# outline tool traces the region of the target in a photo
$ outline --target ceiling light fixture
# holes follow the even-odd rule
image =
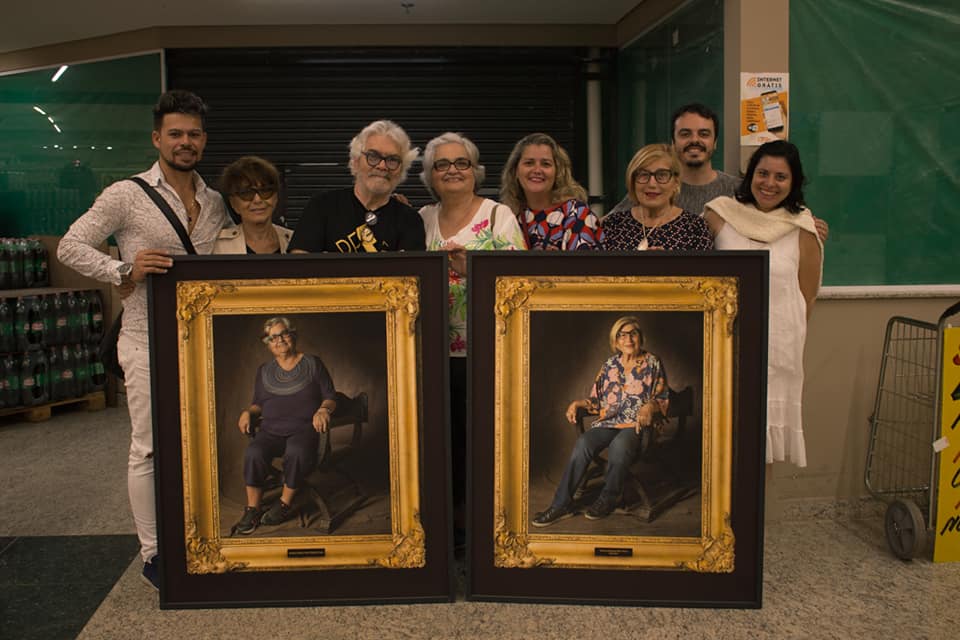
[[[62,131],[58,125],[54,124],[53,126],[55,130],[59,133],[62,133]]]
[[[57,71],[51,79],[51,82],[57,82],[63,74],[68,68],[68,65],[62,65]]]
[[[36,111],[42,115],[46,116],[47,115],[45,111],[43,111],[40,107],[35,105],[33,108]]]

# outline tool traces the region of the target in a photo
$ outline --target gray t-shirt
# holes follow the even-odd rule
[[[675,204],[682,209],[689,211],[697,215],[701,215],[706,203],[719,196],[728,196],[733,197],[736,190],[740,183],[740,178],[718,171],[715,179],[709,183],[702,185],[692,185],[683,183]],[[607,215],[620,211],[630,209],[633,205],[628,196],[615,206]]]

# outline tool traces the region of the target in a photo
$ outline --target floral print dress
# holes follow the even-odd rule
[[[636,425],[638,412],[642,406],[652,399],[656,401],[661,412],[666,415],[668,407],[669,395],[666,372],[658,356],[644,350],[633,366],[627,370],[621,362],[619,354],[613,355],[606,361],[597,375],[591,397],[594,408],[599,410],[598,420],[592,424],[591,428],[603,427],[620,429],[625,428],[632,428]]]
[[[485,250],[522,250],[526,248],[524,236],[514,213],[506,206],[485,198],[474,216],[457,234],[447,238],[442,237],[439,227],[440,204],[429,205],[419,209],[424,223],[427,251],[446,251],[448,244],[463,245],[468,251]],[[467,343],[467,279],[450,268],[448,272],[449,303],[449,356],[454,357],[466,357]],[[497,209],[495,217],[492,213]]]

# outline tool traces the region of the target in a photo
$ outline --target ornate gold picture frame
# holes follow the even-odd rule
[[[494,560],[497,567],[665,568],[709,572],[731,572],[734,567],[734,536],[730,526],[732,439],[733,328],[737,313],[738,286],[736,278],[718,277],[691,278],[626,276],[564,277],[503,277],[496,279],[496,345],[494,509]],[[703,361],[701,528],[698,537],[646,536],[638,525],[636,535],[557,534],[548,528],[538,530],[530,526],[529,471],[531,436],[530,392],[538,376],[533,375],[531,315],[539,311],[572,311],[580,307],[595,311],[613,311],[621,315],[660,312],[693,311],[702,317]],[[608,550],[606,554],[597,554],[598,547]]]
[[[765,371],[766,256],[753,252],[705,255],[477,256],[471,261],[473,390],[473,558],[467,589],[475,599],[530,598],[550,601],[657,602],[758,606],[762,531],[762,425]],[[645,432],[628,476],[642,499],[628,505],[626,488],[615,512],[592,518],[588,507],[603,487],[605,459],[593,458],[598,470],[583,476],[566,515],[553,523],[533,522],[548,507],[579,435],[593,423],[579,412],[575,421],[564,413],[571,400],[588,397],[601,364],[611,355],[611,326],[625,316],[637,320],[642,345],[663,362],[672,409],[656,428]],[[476,434],[487,432],[491,437],[487,447]]]
[[[168,380],[165,369],[176,363],[176,426],[171,424],[173,411],[157,410],[160,468],[164,529],[160,545],[167,588],[180,583],[182,595],[163,589],[160,596],[172,606],[210,597],[200,585],[213,583],[309,585],[304,593],[256,587],[244,597],[259,602],[348,599],[449,599],[450,583],[447,555],[447,502],[442,470],[426,471],[424,455],[447,457],[442,448],[424,441],[433,431],[442,430],[443,398],[435,398],[433,407],[424,406],[424,384],[440,386],[444,377],[443,346],[424,348],[423,331],[444,331],[442,306],[427,296],[444,301],[444,261],[412,256],[398,268],[397,261],[316,258],[257,261],[265,277],[249,277],[250,262],[227,259],[178,259],[171,278],[154,278],[158,380]],[[237,516],[220,513],[232,503],[222,492],[244,484],[234,451],[245,446],[236,425],[239,410],[250,402],[257,360],[272,360],[258,339],[265,318],[286,317],[296,324],[304,355],[314,350],[329,369],[338,392],[351,385],[363,394],[362,416],[346,417],[346,422],[374,421],[362,432],[356,424],[351,448],[382,450],[382,455],[368,455],[349,468],[327,471],[353,477],[383,477],[379,517],[363,526],[322,519],[323,527],[307,526],[317,519],[300,516],[300,526],[260,527],[251,535],[232,535],[229,524]],[[331,366],[324,356],[331,354],[335,366],[338,345],[349,356],[353,369]],[[389,573],[416,574],[407,590]],[[350,504],[361,509],[373,501],[368,491]],[[323,575],[349,578],[339,591]],[[335,272],[335,276],[299,277],[300,272]],[[155,399],[171,395],[170,385],[163,385]],[[432,496],[425,481],[432,477],[438,487]],[[323,447],[339,436],[332,427]],[[160,317],[176,321],[160,330]],[[253,355],[238,357],[246,344]],[[233,265],[239,277],[228,277]],[[176,446],[170,431],[175,426]]]
[[[418,390],[416,368],[417,325],[420,295],[417,279],[409,277],[221,280],[179,282],[177,288],[177,310],[179,341],[181,425],[187,572],[195,574],[280,569],[363,567],[416,568],[425,564],[424,530],[420,521],[420,489],[418,475]],[[386,336],[387,401],[389,421],[390,535],[346,536],[318,535],[295,538],[225,538],[220,524],[216,430],[217,400],[215,396],[214,319],[222,315],[262,315],[265,308],[277,316],[308,313],[371,312],[382,314]]]

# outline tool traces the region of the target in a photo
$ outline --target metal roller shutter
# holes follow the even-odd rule
[[[386,117],[401,125],[421,150],[431,138],[447,130],[462,132],[477,144],[488,173],[481,193],[496,196],[501,169],[517,139],[533,131],[543,131],[555,137],[573,156],[576,176],[584,176],[585,152],[582,148],[585,50],[570,48],[362,48],[270,48],[266,49],[182,49],[166,51],[168,87],[193,90],[210,105],[209,141],[202,166],[203,177],[213,184],[224,166],[242,155],[260,155],[277,164],[285,183],[278,214],[288,226],[294,227],[307,200],[316,193],[353,184],[347,163],[349,140],[369,122]],[[431,200],[418,178],[421,167],[418,161],[399,190],[417,207]]]

